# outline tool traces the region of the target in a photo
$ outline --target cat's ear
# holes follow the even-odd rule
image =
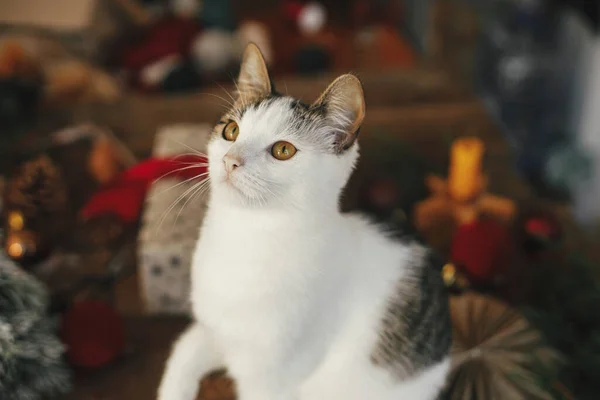
[[[329,123],[333,128],[336,136],[334,145],[337,152],[341,152],[351,147],[355,142],[365,115],[365,103],[362,85],[356,76],[350,74],[346,74],[339,77],[332,83],[312,106],[323,111]]]
[[[237,84],[238,88],[240,103],[250,103],[268,95],[272,92],[272,87],[264,57],[258,47],[253,43],[249,43],[244,52]]]

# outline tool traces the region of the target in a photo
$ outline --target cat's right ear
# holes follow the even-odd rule
[[[339,77],[331,84],[320,97],[311,107],[321,110],[327,120],[327,124],[333,128],[334,140],[334,148],[336,152],[340,153],[352,146],[356,140],[361,125],[364,119],[365,113],[365,103],[362,85],[358,78],[350,73]]]
[[[272,90],[271,83],[266,63],[260,49],[253,43],[249,43],[244,52],[237,84],[239,97],[238,102],[243,105],[254,102],[270,94]]]

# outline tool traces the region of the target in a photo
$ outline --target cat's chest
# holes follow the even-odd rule
[[[226,330],[230,328],[235,331],[234,323],[244,326],[267,315],[274,321],[280,316],[291,315],[303,307],[303,302],[311,300],[306,297],[307,290],[314,282],[318,266],[324,262],[322,245],[311,245],[312,240],[307,238],[303,241],[288,232],[282,232],[276,235],[256,229],[243,230],[221,227],[207,232],[197,246],[193,268],[193,303],[196,314],[207,323]],[[297,308],[292,310],[285,308]]]

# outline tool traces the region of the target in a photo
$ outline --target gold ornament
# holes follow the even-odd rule
[[[19,211],[11,211],[8,215],[8,225],[11,231],[20,231],[24,229],[25,221],[24,223],[24,218],[23,214]]]
[[[443,266],[442,272],[442,277],[446,286],[449,287],[455,287],[459,289],[463,290],[467,289],[470,285],[468,280],[464,274],[457,270],[457,269],[453,263],[448,263]]]
[[[13,259],[18,261],[35,254],[38,250],[38,244],[36,235],[32,232],[25,231],[21,231],[9,235],[6,240],[5,247],[6,253]]]

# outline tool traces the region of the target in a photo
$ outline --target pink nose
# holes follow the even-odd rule
[[[226,170],[229,174],[230,173],[235,169],[242,165],[242,163],[239,159],[229,155],[225,155],[223,158],[223,162]]]

